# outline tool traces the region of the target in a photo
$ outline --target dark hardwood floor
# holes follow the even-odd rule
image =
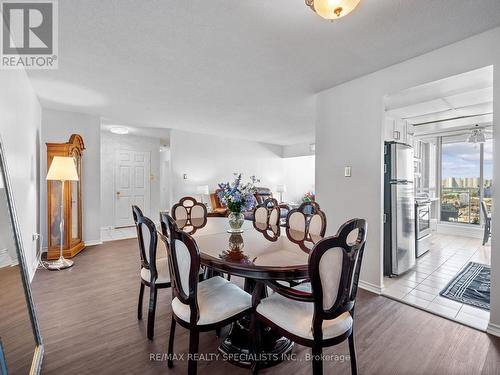
[[[88,248],[74,259],[76,264],[73,268],[61,272],[37,271],[33,284],[33,291],[46,350],[42,374],[187,374],[187,361],[176,361],[173,369],[168,369],[166,361],[150,360],[151,353],[165,353],[170,323],[170,290],[160,290],[157,308],[155,339],[151,342],[146,337],[146,319],[138,322],[136,315],[139,286],[139,256],[136,240],[122,240]],[[465,374],[500,374],[500,339],[386,298],[360,290],[358,299],[355,333],[360,374]],[[297,361],[290,361],[273,368],[261,371],[262,374],[311,374],[311,364],[304,359],[310,350],[296,345]],[[347,343],[326,350],[325,354],[339,354],[338,360],[324,363],[325,374],[350,374]],[[237,368],[221,360],[199,362],[198,374],[250,374],[249,370]],[[200,334],[200,353],[216,353],[218,340],[213,332]],[[188,347],[187,331],[178,326],[176,332],[175,353],[187,353]],[[146,292],[144,307],[146,312],[148,296]]]
[[[20,267],[16,264],[15,266],[0,267],[0,340],[6,360],[9,373],[16,374],[25,374],[29,373],[34,353],[36,343],[31,324],[27,302],[25,296],[24,287],[22,281]]]

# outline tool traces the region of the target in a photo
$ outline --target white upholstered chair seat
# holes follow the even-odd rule
[[[156,260],[156,267],[158,275],[158,277],[156,281],[156,284],[170,283],[170,275],[168,265],[168,258],[161,258]],[[146,269],[147,268],[142,268],[141,271],[141,278],[146,281],[150,282],[151,275],[150,274],[150,270]]]
[[[307,339],[313,340],[312,324],[314,309],[314,304],[310,302],[302,302],[293,300],[276,293],[274,293],[261,301],[256,310],[261,315],[287,331],[297,336]],[[323,339],[328,339],[340,336],[349,330],[352,326],[353,321],[351,316],[347,311],[335,319],[331,320],[325,320],[323,323]],[[304,283],[294,288],[305,291],[311,291],[310,283]]]
[[[238,314],[252,306],[251,295],[247,293],[234,284],[221,277],[216,276],[199,283],[197,296],[199,311],[199,316],[198,325],[206,325],[219,322]],[[191,314],[189,305],[182,303],[177,297],[172,302],[172,309],[176,316],[186,322],[190,322],[190,316]]]

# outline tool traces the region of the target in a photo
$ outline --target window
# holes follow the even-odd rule
[[[483,186],[483,199],[491,213],[492,200],[493,176],[493,140],[488,138],[484,144],[483,155],[484,155],[483,168],[483,173],[484,177]]]
[[[480,203],[482,198],[491,207],[492,167],[492,140],[488,139],[484,144],[475,144],[462,141],[456,141],[456,137],[442,137],[441,170],[441,221],[480,225],[482,221]]]

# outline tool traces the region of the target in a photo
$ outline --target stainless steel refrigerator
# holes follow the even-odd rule
[[[413,148],[406,144],[395,142],[385,142],[384,147],[384,272],[385,276],[400,275],[414,267],[416,262],[415,247],[415,216],[414,175],[414,157]]]

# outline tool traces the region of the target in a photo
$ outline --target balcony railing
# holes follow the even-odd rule
[[[441,221],[456,222],[471,224],[480,224],[479,197],[478,189],[472,188],[442,188],[441,201]]]
[[[481,221],[480,193],[478,188],[442,188],[441,195],[441,221],[462,223],[480,225]],[[491,204],[491,198],[486,198],[485,196],[484,200],[489,207]]]

